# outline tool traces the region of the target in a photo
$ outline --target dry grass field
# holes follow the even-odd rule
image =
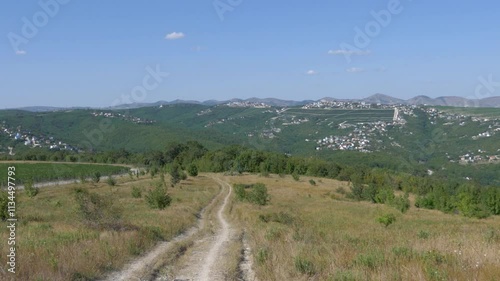
[[[17,214],[19,219],[16,236],[17,258],[16,280],[94,280],[110,270],[119,269],[133,257],[148,251],[160,240],[169,240],[194,225],[201,209],[209,203],[219,190],[219,186],[211,179],[203,176],[190,178],[174,188],[167,188],[172,200],[171,205],[163,210],[150,209],[144,198],[147,193],[160,179],[148,176],[137,179],[126,177],[120,178],[114,187],[104,183],[77,183],[70,185],[43,188],[35,198],[29,198],[20,190],[17,194]],[[102,210],[98,210],[96,221],[103,220],[103,225],[93,226],[83,219],[76,197],[76,189],[85,190],[90,194],[98,194]],[[4,227],[0,231],[0,241],[7,241],[8,229]],[[0,280],[10,280],[12,274],[0,270]],[[141,197],[135,199],[132,195],[133,186],[142,191]],[[0,252],[7,253],[7,243],[0,243]],[[4,254],[0,259],[3,270],[6,264],[6,257]]]
[[[261,182],[267,185],[270,197],[268,206],[259,206],[239,202],[234,204],[231,210],[231,215],[234,222],[244,228],[248,234],[255,261],[254,266],[260,280],[450,280],[498,280],[500,273],[500,218],[496,217],[480,220],[442,213],[438,211],[418,209],[412,206],[404,215],[392,207],[364,202],[351,202],[337,191],[341,186],[344,190],[349,191],[348,183],[332,180],[315,178],[316,186],[309,183],[310,178],[304,177],[297,182],[290,177],[245,175],[224,178],[231,183],[254,183]],[[386,228],[376,220],[385,214],[394,214],[397,220]]]
[[[253,266],[259,280],[497,280],[500,275],[500,218],[496,217],[480,220],[412,207],[404,214],[389,206],[347,200],[343,191],[349,191],[349,183],[326,179],[314,178],[315,185],[311,184],[308,177],[302,177],[297,182],[290,176],[281,177],[276,175],[265,177],[254,175],[230,176],[216,176],[232,184],[241,183],[248,184],[261,182],[267,186],[270,197],[269,205],[261,206],[235,200],[234,194],[226,207],[226,215],[230,220],[233,235],[229,260],[226,277],[233,281],[240,278],[238,267],[241,257],[239,237],[245,236],[252,250]],[[110,271],[120,269],[131,259],[148,251],[160,240],[169,241],[196,223],[199,212],[219,193],[220,187],[209,173],[195,178],[190,178],[174,188],[167,188],[173,202],[164,210],[151,210],[144,198],[148,190],[160,181],[160,177],[120,178],[114,187],[105,183],[78,183],[41,189],[37,196],[29,198],[22,191],[18,191],[17,267],[17,280],[92,280],[100,278]],[[190,240],[182,241],[174,250],[172,259],[163,261],[174,266],[183,262],[183,256],[197,250],[193,241],[213,230],[212,219],[209,224]],[[99,209],[92,221],[84,219],[80,207],[76,190],[87,191],[79,194],[98,194]],[[387,214],[394,214],[397,220],[385,228],[377,219]],[[8,229],[4,228],[0,230],[0,240],[7,241]],[[8,280],[12,276],[0,270],[0,280]],[[7,243],[0,243],[0,252],[7,253]],[[133,189],[142,191],[141,197],[132,196]],[[4,270],[7,259],[4,255],[0,260]],[[168,273],[170,266],[163,270]]]

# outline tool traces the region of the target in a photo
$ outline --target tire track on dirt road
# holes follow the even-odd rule
[[[143,280],[150,280],[153,273],[159,266],[164,255],[174,248],[176,243],[184,241],[194,236],[199,230],[204,228],[207,214],[214,206],[218,202],[218,198],[222,196],[224,191],[222,188],[221,190],[212,200],[200,213],[200,218],[195,226],[192,227],[182,234],[169,241],[161,242],[152,250],[147,254],[136,259],[127,264],[122,270],[114,272],[105,277],[103,280],[110,281],[127,281],[132,280],[136,281]]]
[[[205,261],[206,261],[201,269],[200,276],[200,280],[217,280],[216,278],[220,270],[214,269],[214,264],[218,257],[224,243],[229,241],[230,232],[229,223],[225,219],[223,214],[230,196],[232,192],[232,189],[230,185],[224,182],[217,180],[221,184],[226,186],[229,191],[225,198],[223,203],[220,208],[217,214],[220,225],[220,233],[216,236],[216,240],[214,244],[206,256]]]

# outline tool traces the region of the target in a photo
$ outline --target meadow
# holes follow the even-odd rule
[[[346,199],[345,193],[349,191],[349,183],[333,180],[303,177],[296,181],[289,176],[281,177],[274,175],[267,177],[247,175],[224,178],[234,184],[265,183],[271,198],[265,207],[243,202],[235,202],[231,210],[231,216],[234,222],[246,229],[254,257],[254,267],[260,280],[493,280],[497,280],[500,275],[500,220],[498,216],[479,220],[432,210],[416,209],[413,204],[414,198],[410,197],[412,207],[404,214],[389,206],[364,202],[356,202]],[[396,221],[386,227],[377,220],[388,214],[394,214]],[[310,178],[314,180],[315,185],[309,183]]]
[[[36,183],[39,182],[59,180],[76,179],[80,178],[82,176],[89,177],[98,171],[103,176],[125,173],[129,172],[129,167],[125,166],[96,164],[84,164],[62,163],[40,163],[18,162],[0,162],[0,186],[7,186],[7,168],[13,166],[16,168],[16,176],[15,174],[16,183],[19,184],[31,180]]]
[[[17,267],[16,280],[94,280],[103,276],[110,271],[120,269],[132,258],[145,253],[160,241],[169,241],[196,223],[198,215],[202,208],[207,205],[218,192],[220,188],[211,179],[202,176],[187,179],[174,188],[168,187],[167,192],[171,199],[170,206],[162,210],[151,208],[145,200],[149,190],[165,181],[158,176],[153,178],[149,175],[140,177],[120,177],[114,186],[103,183],[77,183],[69,185],[41,188],[37,196],[30,198],[22,191],[17,192],[17,211],[18,223],[16,240],[17,254]],[[4,227],[0,231],[0,241],[7,241],[8,229]],[[10,273],[0,270],[0,280],[10,280]],[[7,243],[0,243],[0,252],[7,253]],[[3,269],[6,264],[6,256],[2,255],[0,259]]]

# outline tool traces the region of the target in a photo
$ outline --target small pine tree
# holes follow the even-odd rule
[[[149,206],[154,209],[158,209],[162,210],[164,209],[171,204],[172,198],[167,194],[163,184],[157,184],[155,188],[155,189],[149,191],[145,198]]]
[[[180,182],[181,178],[181,172],[179,164],[175,163],[174,163],[171,168],[170,171],[171,181],[171,185],[174,186],[178,183]]]

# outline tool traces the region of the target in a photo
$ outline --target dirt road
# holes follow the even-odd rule
[[[205,235],[196,240],[192,248],[183,258],[173,273],[174,280],[202,280],[225,280],[225,274],[227,262],[225,259],[229,255],[227,246],[230,242],[231,235],[233,231],[230,227],[229,223],[225,220],[224,212],[229,200],[232,191],[231,186],[221,180],[215,179],[220,185],[224,187],[224,192],[227,192],[223,202],[218,208],[216,218],[210,217],[212,229]],[[218,222],[214,222],[215,218]]]
[[[160,244],[148,254],[127,265],[123,271],[112,274],[105,280],[142,280],[199,281],[238,280],[255,281],[255,275],[252,269],[251,249],[241,238],[241,231],[229,223],[225,214],[232,192],[231,186],[219,178],[214,178],[222,188],[220,193],[202,213],[198,226],[168,242],[164,242]],[[180,244],[190,245],[180,253],[174,249]],[[167,259],[170,264],[160,264]],[[179,255],[174,260],[173,255]],[[243,251],[244,256],[240,255]]]

